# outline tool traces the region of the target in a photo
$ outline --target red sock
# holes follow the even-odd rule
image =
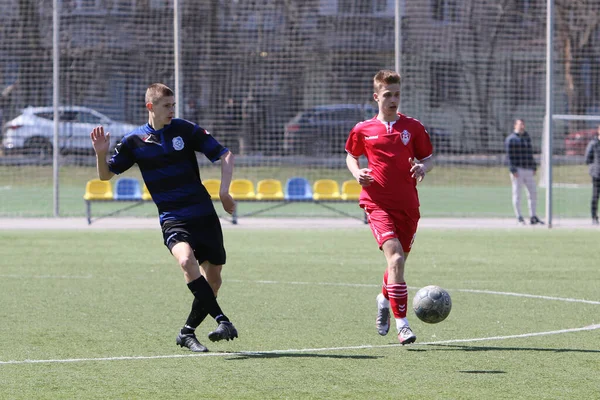
[[[389,294],[390,305],[392,309],[395,318],[405,318],[407,314],[407,305],[408,297],[407,286],[405,282],[394,284],[387,284],[387,290]]]
[[[388,270],[386,269],[384,274],[382,288],[382,294],[383,294],[385,298],[389,300],[389,297],[387,287],[388,274]]]

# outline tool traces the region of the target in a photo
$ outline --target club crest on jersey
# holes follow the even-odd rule
[[[173,139],[172,141],[174,150],[180,151],[181,150],[184,148],[184,143],[183,139],[179,136],[178,136],[174,138]]]
[[[404,145],[407,145],[410,140],[411,136],[410,132],[409,132],[406,130],[404,130],[401,134],[401,140]]]

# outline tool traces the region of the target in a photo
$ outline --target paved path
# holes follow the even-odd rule
[[[66,229],[77,230],[138,229],[159,229],[158,218],[147,218],[115,217],[100,219],[89,225],[84,217],[77,218],[0,218],[0,231],[15,229],[48,230]],[[357,219],[343,218],[248,218],[239,218],[237,226],[226,220],[222,220],[223,229],[341,229],[367,227],[363,222]],[[419,229],[547,229],[547,226],[519,226],[513,218],[421,218],[419,225]],[[595,229],[600,231],[599,226],[593,226],[588,219],[554,219],[553,224],[553,229]]]

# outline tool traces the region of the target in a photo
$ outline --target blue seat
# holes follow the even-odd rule
[[[287,180],[285,190],[285,200],[303,200],[307,201],[309,200],[313,201],[313,195],[311,185],[309,181],[305,178],[301,177],[292,177]]]
[[[142,200],[142,194],[141,187],[139,181],[135,178],[122,177],[117,180],[115,184],[114,193],[114,200]]]

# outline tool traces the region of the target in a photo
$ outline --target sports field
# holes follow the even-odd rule
[[[381,338],[374,329],[375,304],[384,264],[368,228],[358,222],[342,229],[312,228],[297,229],[228,227],[224,230],[229,256],[219,300],[239,330],[239,340],[211,344],[205,336],[215,325],[208,320],[199,328],[198,337],[212,352],[198,356],[175,346],[175,337],[192,303],[177,266],[162,244],[159,229],[3,230],[0,234],[0,305],[0,399],[343,399],[593,399],[600,393],[600,334],[597,245],[600,235],[596,230],[526,228],[486,229],[457,229],[421,228],[406,268],[410,302],[417,288],[434,283],[449,289],[454,307],[448,319],[437,325],[422,324],[410,311],[409,319],[418,337],[417,344],[401,347],[393,334]]]

